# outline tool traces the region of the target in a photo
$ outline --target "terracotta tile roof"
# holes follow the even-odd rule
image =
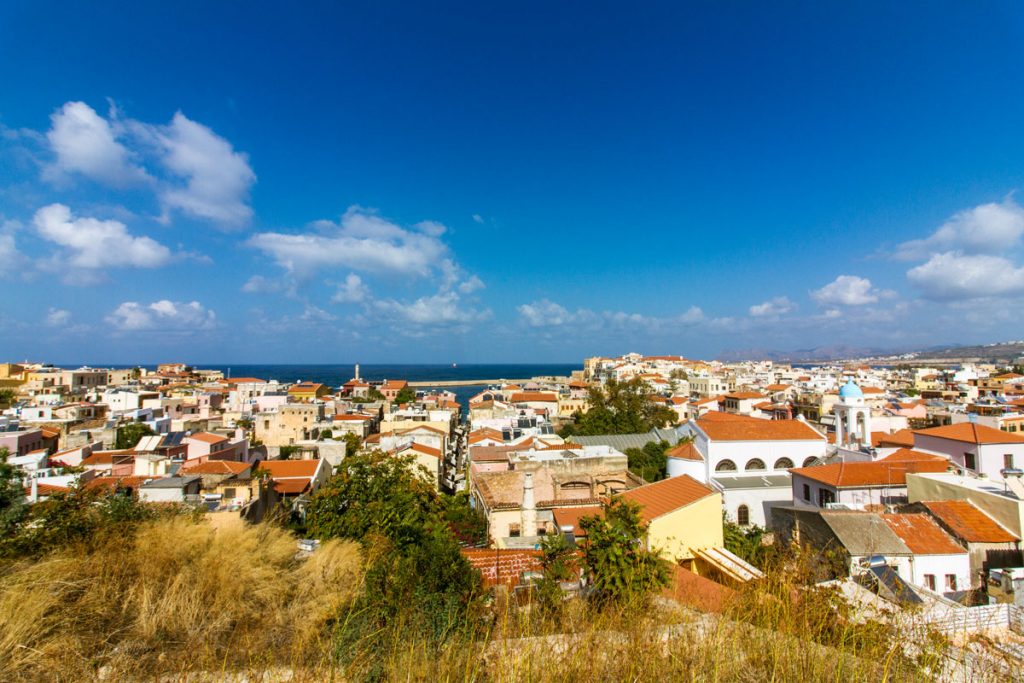
[[[900,448],[889,455],[879,460],[879,462],[896,462],[919,461],[949,462],[948,458],[942,456],[913,450],[909,448]]]
[[[324,385],[320,383],[304,382],[305,383],[296,384],[288,389],[288,393],[295,393],[315,391],[319,391]]]
[[[267,383],[266,380],[261,379],[252,377],[242,377],[238,378],[234,378],[219,380],[229,385],[233,384],[248,383]]]
[[[508,454],[519,449],[515,446],[503,446],[474,446],[470,447],[470,458],[471,462],[503,462],[508,460]]]
[[[229,440],[226,436],[214,434],[209,432],[201,432],[195,433],[186,438],[210,444],[217,444]]]
[[[420,425],[415,427],[407,428],[395,431],[396,434],[407,434],[418,430],[423,432],[424,430],[448,436],[449,432],[432,426],[424,425]]]
[[[746,415],[742,415],[734,413],[716,411],[712,411],[702,415],[699,419],[701,422],[706,421],[723,421],[742,422],[746,421],[756,423],[764,422],[763,420]]]
[[[84,488],[91,490],[105,488],[113,490],[120,486],[127,488],[136,489],[151,477],[131,476],[101,476],[92,479],[85,483]]]
[[[965,554],[967,551],[956,543],[953,538],[928,516],[922,513],[912,514],[881,514],[880,516],[911,551],[916,554]]]
[[[134,458],[133,452],[126,450],[117,450],[113,451],[95,451],[90,455],[82,460],[81,466],[102,465],[108,465],[113,463],[118,456],[124,456],[119,459],[126,462]]]
[[[441,450],[424,445],[416,442],[412,442],[403,448],[403,450],[412,450],[427,455],[439,458],[441,457]]]
[[[483,440],[491,439],[501,442],[503,441],[503,436],[501,432],[490,428],[484,428],[480,429],[474,430],[469,434],[469,444],[473,444]]]
[[[838,488],[856,488],[876,486],[906,486],[906,473],[944,473],[948,467],[948,461],[943,461],[923,460],[916,461],[912,460],[892,462],[881,461],[873,462],[855,462],[835,463],[810,467],[792,468],[789,472]]]
[[[574,531],[574,535],[578,537],[582,537],[586,536],[579,523],[582,518],[596,516],[598,517],[603,516],[603,507],[590,505],[568,507],[557,507],[552,509],[554,520],[558,528],[571,526]]]
[[[674,565],[673,572],[670,585],[662,592],[663,596],[685,606],[705,612],[723,613],[738,594],[735,590],[704,577],[698,575],[679,565]]]
[[[366,421],[374,419],[370,416],[360,415],[340,414],[342,415],[334,415],[333,418],[334,421]]]
[[[517,393],[513,393],[508,400],[513,403],[528,402],[557,402],[557,394],[545,392],[521,392]]]
[[[732,392],[725,395],[727,399],[745,400],[750,399],[764,399],[768,397],[758,392]]]
[[[305,492],[311,484],[311,480],[307,479],[301,479],[297,478],[293,479],[273,480],[273,487],[276,492],[283,495],[296,495]]]
[[[878,431],[871,433],[872,447],[890,446],[909,447],[914,446],[913,433],[910,429],[902,429],[890,434],[890,433]]]
[[[70,491],[69,487],[51,484],[39,483],[37,486],[37,494],[40,496],[48,496],[60,493],[66,493]],[[25,491],[26,495],[31,495],[31,485],[25,487]]]
[[[271,478],[293,478],[304,477],[309,478],[313,477],[320,462],[319,460],[312,459],[310,460],[266,460],[259,463],[257,470],[267,472]]]
[[[1024,435],[1006,432],[982,425],[971,423],[958,423],[960,424],[949,425],[914,431],[915,435],[935,437],[975,444],[989,444],[1024,443]]]
[[[382,385],[382,390],[392,390],[399,391],[404,388],[408,387],[408,382],[404,380],[389,380]]]
[[[215,474],[238,475],[250,469],[251,465],[247,463],[233,461],[217,460],[209,460],[207,461],[193,464],[185,463],[181,469],[182,473],[193,474]]]
[[[753,419],[740,421],[716,420],[706,420],[702,418],[697,421],[698,426],[714,441],[751,441],[764,440],[777,441],[800,440],[819,440],[825,443],[825,437],[800,420],[761,420]]]
[[[537,550],[509,549],[499,549],[461,549],[461,552],[471,565],[481,573],[485,588],[501,584],[513,587],[519,584],[522,572],[542,570],[540,560],[542,553]]]
[[[952,500],[948,501],[926,501],[922,504],[959,538],[971,543],[1007,543],[1021,540],[1019,538],[1001,526],[993,519],[969,501],[963,500]]]
[[[666,451],[666,456],[679,459],[697,461],[703,461],[704,458],[691,441],[679,445]]]
[[[765,389],[769,391],[784,391],[792,386],[788,384],[783,384],[771,384],[766,386]]]
[[[693,503],[715,493],[715,491],[687,475],[682,475],[646,485],[624,492],[621,497],[641,505],[641,516],[649,522],[668,513]]]

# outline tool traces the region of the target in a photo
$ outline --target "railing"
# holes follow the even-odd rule
[[[1015,605],[1007,604],[996,604],[952,609],[935,618],[925,618],[926,622],[934,629],[943,633],[951,633],[962,632],[971,633],[983,630],[999,628],[1009,628],[1018,634],[1024,634],[1024,610]]]

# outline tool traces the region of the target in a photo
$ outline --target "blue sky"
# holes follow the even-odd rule
[[[893,3],[792,3],[758,9],[751,3],[306,3],[305,10],[273,3],[51,3],[5,2],[0,9],[0,281],[0,358],[87,362],[465,362],[574,361],[588,355],[635,351],[706,357],[737,349],[787,350],[839,344],[883,348],[1021,338],[1024,305],[1024,135],[1024,10],[1019,3],[990,3],[981,12],[957,2],[893,8]]]

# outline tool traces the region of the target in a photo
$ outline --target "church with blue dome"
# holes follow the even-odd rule
[[[833,411],[837,417],[836,426],[836,444],[840,447],[856,449],[871,445],[871,409],[866,405],[863,391],[851,378],[839,389],[839,402],[835,404]]]

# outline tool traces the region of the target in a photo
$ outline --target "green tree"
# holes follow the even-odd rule
[[[343,439],[346,444],[346,458],[350,458],[358,453],[362,446],[362,439],[354,433],[349,432],[344,434]]]
[[[648,482],[658,481],[667,477],[667,459],[666,452],[670,446],[666,441],[649,442],[641,448],[630,448],[625,450],[628,460],[628,467],[631,472]]]
[[[587,412],[576,416],[573,426],[562,431],[562,436],[577,435],[631,434],[648,432],[653,428],[674,424],[679,416],[669,407],[650,401],[650,389],[642,379],[635,378],[624,382],[608,381],[604,387],[592,387],[589,391]]]
[[[731,521],[723,518],[723,528],[724,544],[727,550],[750,563],[760,568],[765,568],[775,555],[774,547],[763,543],[766,531],[762,528],[757,526],[742,527]]]
[[[579,524],[588,536],[583,548],[583,562],[591,587],[590,598],[600,606],[638,607],[644,605],[651,595],[668,584],[670,576],[668,563],[646,547],[647,529],[640,515],[640,506],[617,496],[604,506],[604,516],[584,517]]]
[[[329,428],[320,431],[319,436],[320,440],[328,440],[333,438],[333,431]]]
[[[481,595],[480,576],[462,555],[446,517],[443,503],[431,484],[414,469],[412,458],[397,458],[378,452],[344,459],[335,476],[312,498],[307,515],[307,529],[316,538],[348,538],[361,542],[368,559],[364,590],[345,618],[340,620],[335,636],[339,655],[344,662],[355,656],[386,656],[388,638],[405,641],[411,635],[423,636],[430,643],[441,644],[473,622]]]
[[[118,431],[115,440],[115,449],[127,449],[134,448],[143,437],[155,434],[149,426],[144,423],[138,422],[132,422],[116,430]]]
[[[13,388],[5,387],[0,389],[0,405],[9,406],[17,399],[17,393]]]
[[[9,452],[7,448],[0,448],[0,538],[8,538],[25,518],[28,511],[23,483],[23,474],[21,470],[8,462]]]
[[[578,578],[579,565],[576,550],[561,533],[546,535],[541,542],[541,555],[542,576],[536,583],[536,600],[538,606],[544,615],[554,616],[558,614],[563,603],[563,593],[561,584]]]
[[[441,497],[444,508],[444,516],[457,540],[463,545],[481,545],[486,544],[488,540],[486,516],[478,509],[471,506],[471,498],[468,492],[462,491],[453,495]]]
[[[400,390],[397,394],[394,400],[395,403],[402,404],[415,402],[416,398],[416,394],[414,389],[407,386]]]

